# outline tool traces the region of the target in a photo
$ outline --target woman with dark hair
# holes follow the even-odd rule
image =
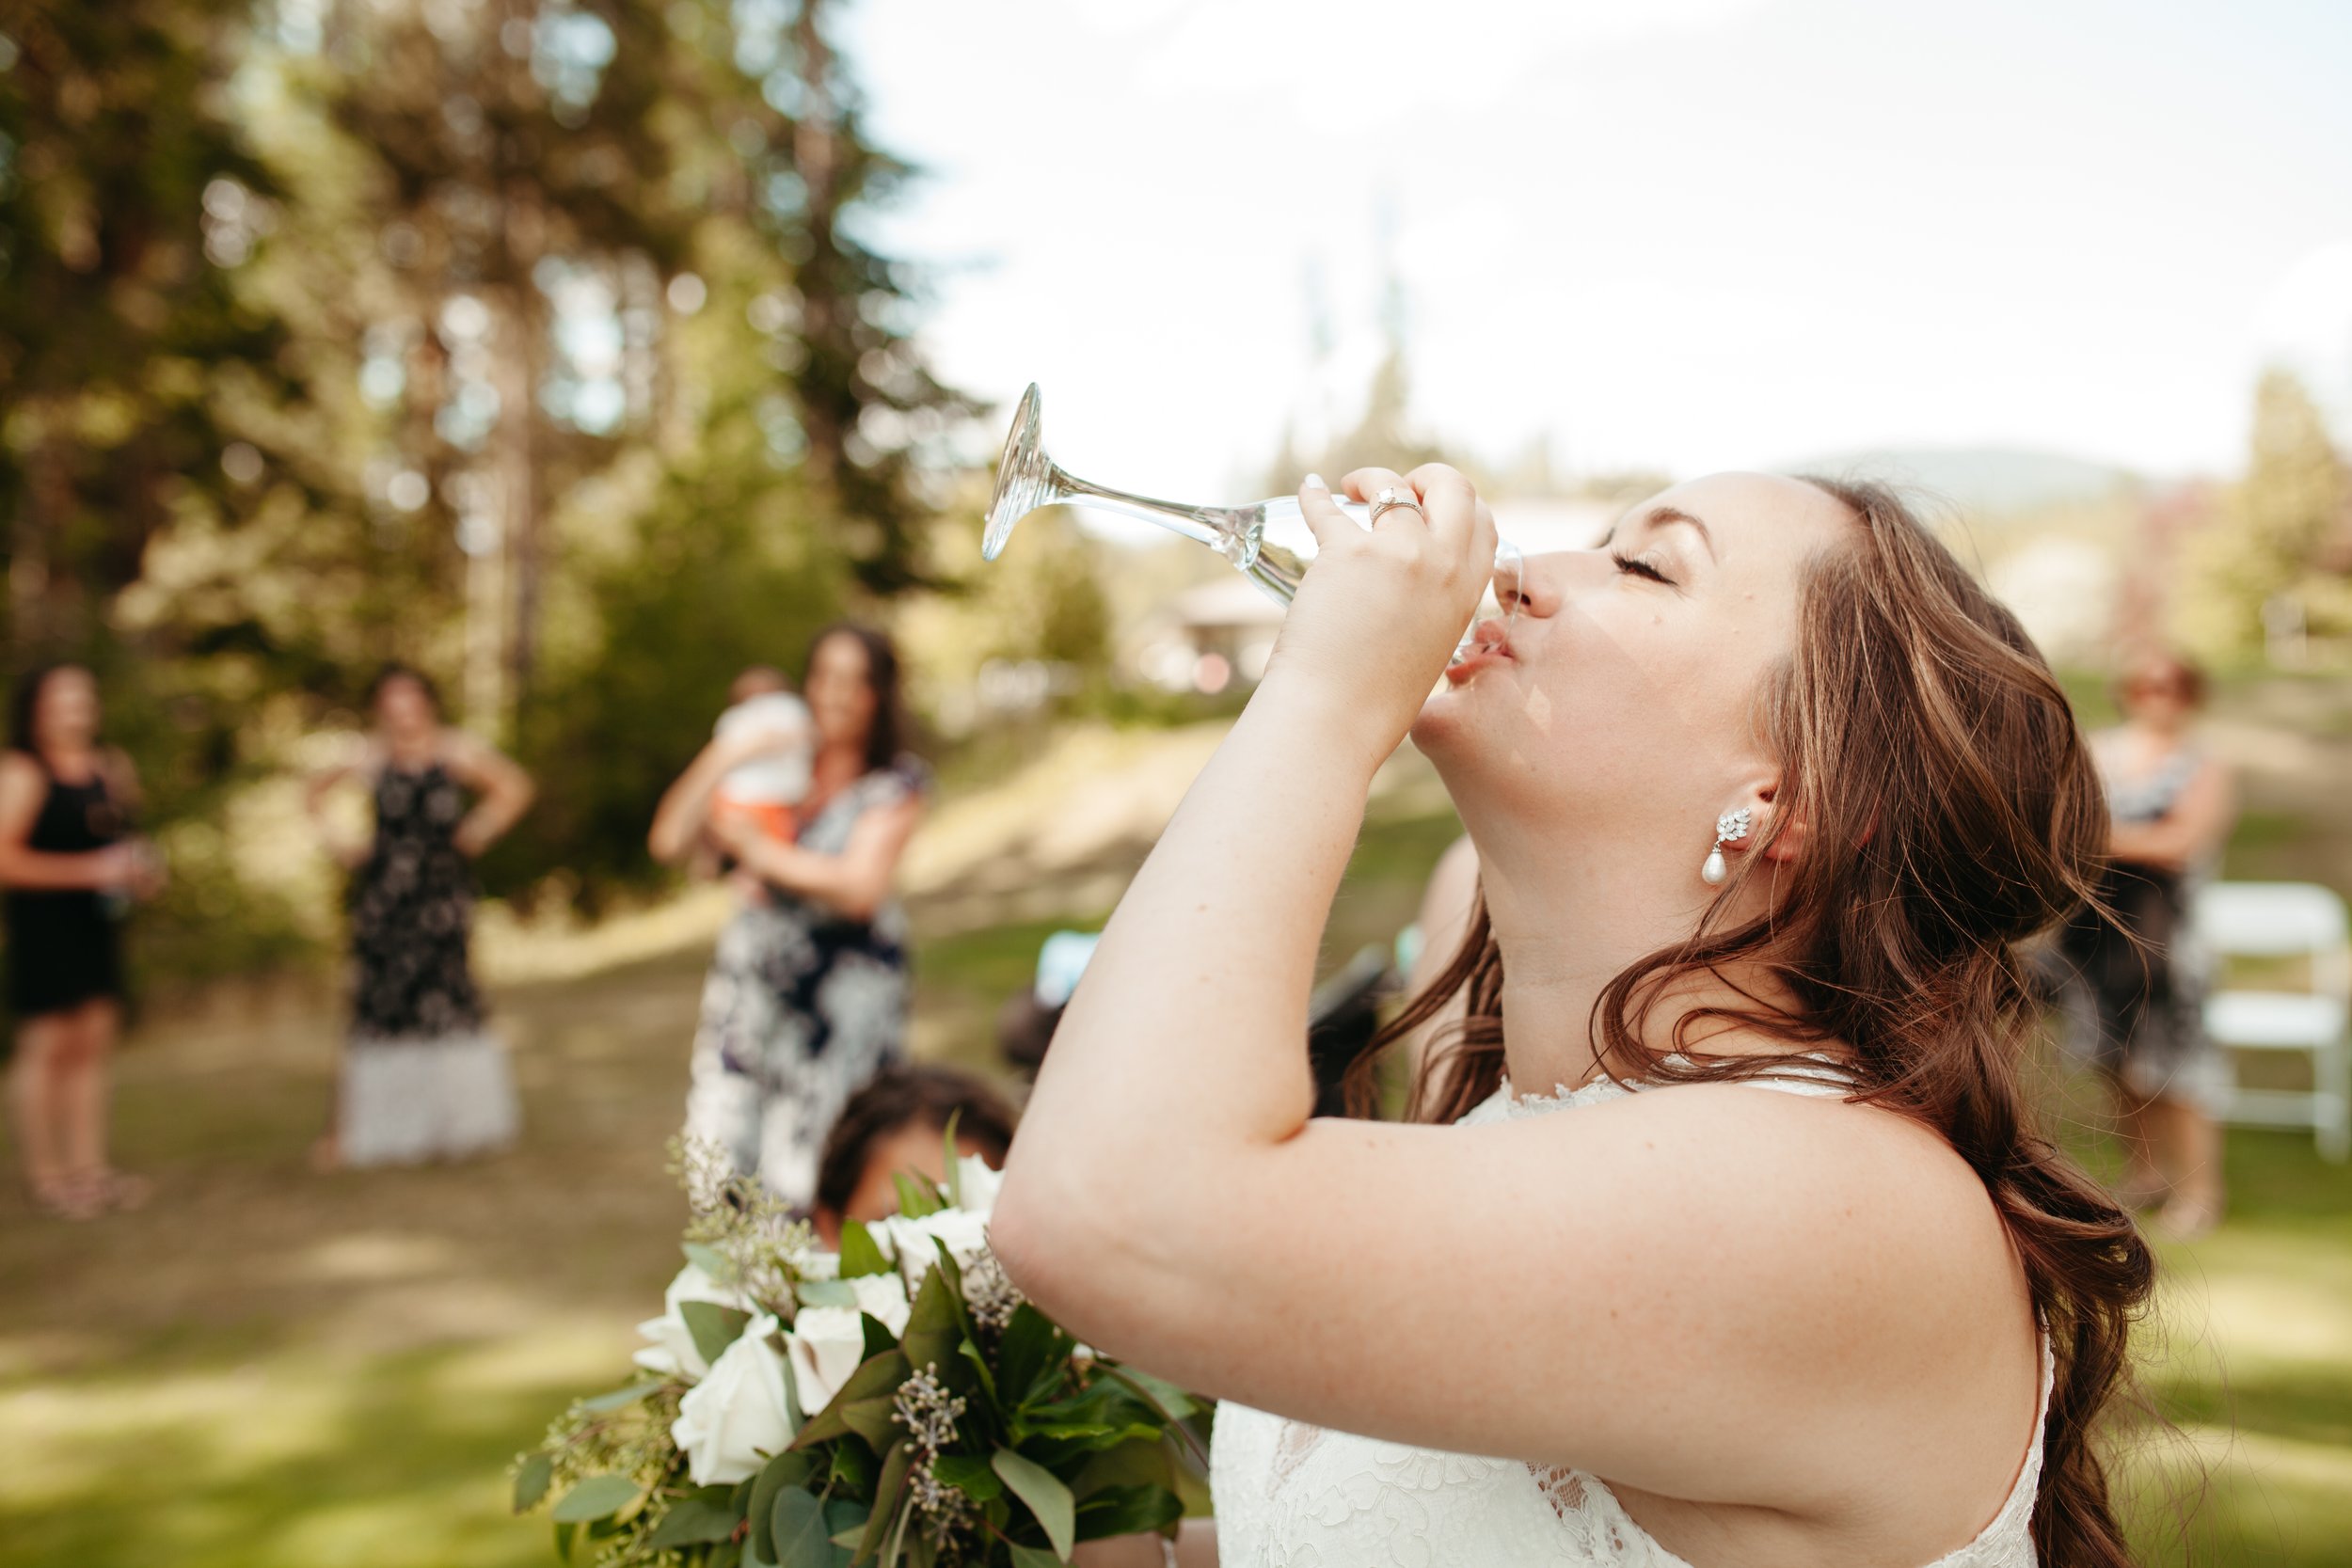
[[[900,1212],[895,1176],[907,1172],[943,1182],[947,1178],[945,1134],[952,1122],[959,1156],[975,1156],[1001,1170],[1012,1142],[1018,1116],[1005,1097],[983,1078],[936,1063],[887,1068],[850,1098],[827,1136],[819,1159],[811,1214],[820,1243],[837,1248],[843,1221],[871,1223]]]
[[[468,961],[475,884],[470,863],[521,817],[535,791],[528,773],[496,749],[444,722],[437,691],[421,672],[394,663],[376,675],[366,694],[375,730],[359,760],[312,776],[305,802],[332,856],[352,873],[348,892],[355,977],[352,1028],[344,1054],[333,1129],[313,1150],[320,1168],[414,1163],[489,1152],[513,1142],[520,1116],[505,1048],[485,1027],[485,1010]],[[322,811],[328,792],[346,780],[364,784],[373,799],[374,832],[365,841],[342,835]]]
[[[648,837],[656,858],[676,863],[705,841],[733,859],[752,894],[721,936],[706,986],[692,1055],[685,1132],[724,1148],[739,1172],[753,1174],[785,1202],[804,1206],[812,1197],[822,1140],[851,1093],[901,1056],[910,990],[906,920],[892,893],[898,864],[921,816],[930,775],[907,750],[897,653],[884,633],[850,624],[820,631],[812,645],[803,693],[817,735],[809,788],[795,809],[791,841],[768,835],[751,815],[713,809],[713,797],[727,772],[791,737],[755,728],[714,737],[664,795]]]
[[[2128,1365],[2127,1331],[2153,1288],[2153,1257],[2125,1213],[2033,1129],[2019,1080],[2033,1017],[2017,947],[2092,891],[2109,831],[2098,777],[2063,692],[2018,624],[1884,488],[1733,474],[1680,484],[1632,508],[1601,547],[1529,558],[1514,620],[1493,652],[1446,667],[1491,568],[1493,522],[1459,473],[1354,473],[1348,491],[1401,497],[1362,529],[1311,478],[1299,498],[1320,544],[1262,684],[1129,889],[1047,1055],[990,1224],[994,1249],[1019,1289],[1083,1341],[1221,1400],[1213,1463],[1219,1549],[1230,1562],[1418,1562],[1439,1568],[1567,1564],[2117,1568],[2129,1561],[2093,1428]],[[1414,1125],[1315,1118],[1303,1028],[1321,928],[1355,842],[1374,772],[1407,732],[1440,770],[1476,848],[1483,900],[1454,960],[1398,1022],[1408,1030],[1460,992],[1463,1020],[1425,1060]]]
[[[2227,1086],[2227,1070],[2201,1021],[2206,964],[2191,919],[2197,889],[2218,857],[2234,813],[2227,768],[2195,743],[2189,728],[2203,690],[2202,674],[2175,655],[2150,653],[2132,659],[2118,688],[2125,722],[2090,737],[2114,822],[2099,902],[2070,920],[2058,944],[2092,1058],[2113,1088],[2128,1165],[2121,1196],[2132,1207],[2157,1208],[2156,1222],[2185,1240],[2209,1231],[2223,1213],[2222,1143],[2217,1114]]]
[[[130,896],[149,896],[161,886],[161,863],[129,825],[139,798],[136,776],[126,754],[101,742],[99,689],[89,669],[68,663],[35,667],[18,680],[13,695],[8,750],[0,757],[0,887],[5,887],[8,1005],[17,1024],[8,1086],[21,1154],[34,1202],[54,1216],[81,1219],[141,1202],[150,1184],[112,1169],[107,1158],[108,1066],[119,1026],[123,990],[119,926]]]

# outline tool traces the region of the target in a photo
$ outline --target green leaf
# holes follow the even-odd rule
[[[554,1526],[554,1549],[559,1562],[566,1563],[570,1562],[572,1544],[579,1528],[577,1524],[570,1522],[561,1522]]]
[[[734,1506],[735,1488],[726,1486],[703,1487],[674,1504],[648,1538],[647,1544],[656,1549],[731,1540],[742,1518]]]
[[[1183,1516],[1183,1502],[1174,1492],[1159,1486],[1116,1486],[1104,1489],[1079,1506],[1077,1513],[1077,1539],[1091,1540],[1161,1530]]]
[[[1009,1547],[1012,1568],[1062,1568],[1062,1561],[1050,1552],[1013,1544]]]
[[[886,1274],[895,1267],[884,1255],[866,1226],[855,1219],[843,1222],[839,1253],[839,1278],[845,1281],[851,1278]]]
[[[875,1558],[882,1549],[898,1516],[912,1467],[912,1447],[902,1440],[883,1455],[882,1472],[876,1487],[876,1498],[863,1536],[855,1551],[855,1560],[862,1563]]]
[[[516,1472],[513,1492],[513,1511],[517,1513],[528,1512],[544,1498],[550,1487],[552,1475],[552,1456],[546,1453],[535,1453],[526,1460]]]
[[[864,1354],[868,1358],[898,1349],[898,1339],[884,1323],[869,1313],[861,1313],[861,1324],[864,1336]]]
[[[733,1540],[715,1544],[702,1568],[735,1568],[743,1559],[743,1544]]]
[[[1009,1449],[998,1448],[992,1458],[992,1466],[1009,1490],[1028,1506],[1060,1559],[1067,1562],[1074,1539],[1074,1501],[1067,1486],[1046,1468]]]
[[[795,1488],[780,1492],[774,1504],[771,1527],[775,1560],[780,1568],[833,1568],[834,1551],[826,1526],[822,1503],[814,1494]]]
[[[867,1521],[868,1512],[863,1504],[836,1497],[825,1501],[825,1524],[830,1532],[829,1539],[834,1548],[834,1568],[849,1568]]]
[[[1071,1480],[1072,1491],[1081,1500],[1081,1509],[1099,1493],[1112,1487],[1155,1486],[1174,1491],[1178,1484],[1178,1464],[1166,1434],[1155,1434],[1152,1438],[1133,1440],[1091,1455]]]
[[[715,1282],[727,1283],[734,1271],[733,1265],[725,1256],[706,1243],[684,1243],[681,1250],[687,1259]]]
[[[943,1132],[944,1169],[946,1173],[946,1192],[949,1204],[960,1209],[963,1207],[963,1198],[961,1186],[960,1155],[957,1134],[961,1113],[960,1107],[950,1113]]]
[[[911,1369],[935,1365],[943,1374],[957,1358],[957,1348],[964,1335],[951,1279],[936,1267],[926,1275],[916,1292],[899,1342]]]
[[[759,1561],[773,1564],[774,1555],[771,1525],[775,1496],[786,1486],[803,1486],[815,1467],[808,1453],[787,1450],[771,1458],[755,1479],[746,1512],[748,1521],[747,1546]]]
[[[618,1409],[638,1402],[668,1386],[667,1380],[656,1379],[646,1381],[580,1402],[580,1408],[585,1411],[598,1413]]]
[[[853,1402],[842,1407],[840,1417],[850,1430],[866,1441],[877,1452],[888,1448],[901,1430],[894,1420],[895,1394]]]
[[[705,1363],[715,1363],[735,1341],[751,1320],[751,1314],[743,1310],[709,1302],[688,1301],[680,1304],[679,1314]]]
[[[810,1418],[793,1440],[792,1449],[808,1449],[819,1443],[840,1437],[851,1430],[841,1414],[850,1403],[891,1394],[913,1371],[904,1354],[895,1352],[866,1360],[846,1381],[824,1410]]]
[[[1031,1305],[1024,1303],[1016,1308],[1003,1335],[998,1351],[997,1384],[1007,1401],[1015,1404],[1025,1403],[1042,1374],[1067,1361],[1067,1347],[1059,1342],[1066,1338],[1052,1322]]]
[[[644,1489],[631,1478],[615,1474],[601,1474],[585,1478],[570,1490],[554,1507],[551,1517],[559,1523],[585,1523],[609,1517],[640,1497]]]
[[[831,1449],[828,1488],[835,1482],[858,1497],[870,1497],[877,1474],[877,1463],[873,1456],[875,1450],[856,1443],[837,1443]]]
[[[856,1307],[857,1300],[854,1291],[844,1279],[804,1281],[796,1288],[796,1292],[803,1306],[818,1307]]]
[[[1110,1375],[1130,1386],[1171,1421],[1181,1422],[1198,1412],[1200,1407],[1189,1395],[1175,1386],[1132,1367],[1121,1364],[1104,1367]]]
[[[936,1187],[926,1179],[913,1173],[895,1174],[894,1179],[900,1203],[900,1213],[911,1218],[920,1218],[938,1212],[946,1206],[940,1199]]]
[[[933,1461],[930,1473],[940,1483],[959,1490],[977,1503],[985,1502],[1003,1494],[1003,1483],[987,1459],[975,1455],[942,1454]]]

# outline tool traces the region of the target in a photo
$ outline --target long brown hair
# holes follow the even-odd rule
[[[1983,1180],[2018,1251],[2057,1361],[2032,1536],[2045,1568],[2121,1568],[2130,1562],[2090,1429],[2127,1372],[2127,1334],[2153,1289],[2153,1257],[2122,1210],[2032,1126],[2020,1074],[2035,1011],[2016,944],[2091,898],[2109,827],[2099,782],[2063,691],[2014,617],[1979,585],[1887,486],[1810,478],[1856,517],[1855,540],[1809,562],[1803,583],[1795,652],[1763,681],[1756,719],[1785,771],[1760,849],[1792,822],[1804,824],[1804,852],[1781,863],[1749,852],[1713,909],[1757,875],[1772,879],[1770,913],[1736,927],[1708,916],[1686,942],[1650,954],[1615,977],[1597,1001],[1591,1028],[1603,1055],[1650,1084],[1722,1082],[1770,1073],[1773,1059],[1682,1053],[1693,1026],[1732,1022],[1790,1042],[1835,1045],[1856,1082],[1851,1098],[1906,1115],[1942,1134]],[[1466,1015],[1424,1062],[1410,1111],[1417,1119],[1452,1121],[1502,1083],[1502,958],[1482,905],[1454,960],[1384,1032],[1380,1045],[1430,1022],[1456,994],[1465,994]],[[1653,1050],[1641,1039],[1649,1009],[1678,982],[1735,962],[1769,973],[1797,1006],[1696,1008],[1677,1022],[1669,1048]],[[1356,1104],[1370,1104],[1375,1063],[1369,1053],[1350,1069]]]

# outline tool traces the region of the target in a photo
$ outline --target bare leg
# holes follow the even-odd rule
[[[72,1032],[72,1044],[58,1085],[60,1125],[66,1166],[74,1180],[87,1182],[100,1180],[107,1171],[106,1148],[111,1049],[118,1022],[117,1007],[109,999],[88,1001],[66,1016]]]
[[[2156,1126],[2155,1102],[2140,1098],[2121,1083],[2116,1084],[2116,1131],[2125,1154],[2125,1168],[2117,1196],[2129,1208],[2139,1209],[2160,1203],[2168,1195],[2172,1183],[2155,1148],[2162,1135]]]
[[[2225,1199],[2222,1167],[2222,1143],[2219,1126],[2196,1103],[2166,1096],[2148,1102],[2157,1155],[2170,1182],[2171,1196],[2159,1214],[2160,1223],[2176,1235],[2187,1240],[2210,1231],[2222,1216]]]
[[[56,1093],[56,1060],[69,1044],[72,1015],[50,1013],[24,1020],[17,1030],[15,1054],[9,1070],[9,1093],[13,1122],[26,1180],[36,1197],[47,1204],[62,1190],[68,1168],[63,1151]]]

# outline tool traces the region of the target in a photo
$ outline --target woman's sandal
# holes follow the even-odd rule
[[[87,1188],[93,1193],[100,1207],[105,1212],[129,1212],[141,1209],[152,1198],[154,1183],[149,1179],[105,1167],[86,1180]]]
[[[49,1217],[76,1222],[88,1221],[101,1216],[106,1210],[102,1198],[83,1181],[76,1179],[52,1179],[33,1182],[31,1198],[39,1211]]]

